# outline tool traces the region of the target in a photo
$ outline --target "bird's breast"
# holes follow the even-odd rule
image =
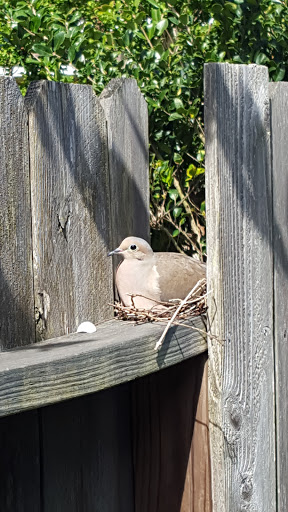
[[[116,276],[116,284],[121,300],[126,306],[131,305],[131,294],[140,296],[133,299],[135,306],[141,308],[150,308],[156,303],[152,300],[160,301],[159,276],[156,265],[149,257],[149,261],[141,260],[124,260],[118,268]]]

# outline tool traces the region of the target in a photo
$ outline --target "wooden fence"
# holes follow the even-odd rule
[[[210,405],[209,420],[212,468],[213,512],[249,511],[254,512],[284,512],[288,510],[288,444],[287,437],[288,411],[287,407],[288,373],[287,343],[288,299],[288,232],[287,228],[288,174],[287,116],[288,104],[288,83],[269,83],[267,67],[253,65],[207,64],[205,71],[206,194],[207,216],[208,275],[210,331],[213,336],[209,338],[209,385]]]
[[[286,138],[287,83],[269,84],[267,68],[255,65],[206,64],[205,74],[206,185],[209,310],[208,319],[209,376],[206,372],[207,347],[200,318],[194,322],[199,331],[179,326],[171,329],[159,354],[152,351],[162,326],[134,326],[112,320],[113,313],[108,303],[113,300],[112,267],[105,254],[128,234],[148,237],[148,149],[146,105],[133,80],[114,81],[98,99],[87,86],[37,82],[23,99],[13,81],[4,78],[0,83],[1,176],[0,185],[0,290],[0,416],[0,510],[11,512],[26,511],[173,512],[286,512],[288,508],[287,442],[287,353],[288,241],[287,227],[288,153]],[[93,335],[72,334],[79,322],[86,319],[102,323]],[[209,390],[209,424],[207,412],[207,382]],[[211,461],[212,502],[210,492],[210,457]]]
[[[133,325],[113,320],[112,262],[106,254],[129,234],[149,238],[148,133],[146,104],[134,80],[113,80],[98,99],[90,86],[44,82],[32,83],[24,99],[12,79],[0,79],[0,345],[0,512],[140,512],[210,512],[211,507],[207,404],[206,339],[201,318],[195,321],[197,331],[180,326],[171,329],[161,350],[157,354],[153,348],[164,327],[155,325]],[[95,334],[76,334],[77,325],[86,319],[98,324]]]
[[[149,206],[148,167],[148,125],[146,104],[134,80],[114,80],[98,99],[90,87],[41,81],[30,85],[25,100],[13,79],[1,79],[1,98],[0,117],[1,141],[0,227],[1,231],[0,259],[1,263],[0,286],[1,292],[0,303],[1,312],[0,345],[4,349],[40,340],[74,332],[81,321],[90,317],[102,321],[113,317],[113,312],[108,303],[113,300],[111,262],[107,258],[107,248],[116,246],[126,234],[136,232],[145,237],[149,236],[148,217]]]

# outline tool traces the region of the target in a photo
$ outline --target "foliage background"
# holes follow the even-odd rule
[[[288,53],[288,9],[286,1],[270,0],[201,1],[197,0],[114,0],[110,2],[101,0],[82,1],[54,0],[9,1],[0,0],[0,66],[4,67],[6,74],[13,74],[17,66],[22,66],[25,72],[18,81],[23,94],[31,81],[42,79],[88,83],[99,93],[112,78],[122,76],[135,78],[148,103],[150,127],[150,166],[152,243],[156,250],[169,249],[197,255],[205,259],[204,139],[203,122],[203,66],[205,62],[262,63],[268,67],[271,80],[288,79],[287,61]]]

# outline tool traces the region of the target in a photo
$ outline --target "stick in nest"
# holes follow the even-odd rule
[[[206,297],[205,290],[206,280],[202,278],[197,284],[182,301],[179,299],[168,302],[163,302],[155,301],[155,306],[154,306],[148,310],[144,309],[136,308],[133,301],[135,295],[131,295],[132,306],[125,306],[120,303],[116,303],[113,305],[118,319],[125,320],[132,320],[138,323],[157,321],[169,321],[159,341],[156,343],[155,350],[158,350],[161,346],[170,326],[173,324],[179,324],[179,320],[183,321],[183,320],[192,316],[198,316],[206,312]],[[178,316],[178,322],[175,321]]]
[[[187,303],[191,296],[201,289],[206,281],[204,278],[203,280],[199,281],[194,287],[187,295],[183,301],[179,305],[169,321],[168,322],[160,338],[156,344],[154,348],[154,350],[159,350],[162,345],[166,335],[173,322],[177,316],[183,306]]]

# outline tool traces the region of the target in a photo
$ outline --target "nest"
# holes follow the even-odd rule
[[[137,324],[149,322],[165,322],[167,325],[161,337],[155,347],[156,351],[160,348],[167,333],[171,325],[185,325],[184,320],[199,316],[204,315],[207,309],[206,279],[201,279],[189,293],[184,300],[176,299],[166,302],[155,301],[155,305],[149,309],[136,308],[133,300],[136,295],[131,295],[131,299],[132,305],[126,306],[119,302],[114,303],[113,305],[116,317],[118,319],[126,321],[133,321]],[[186,326],[195,329],[197,328],[190,324]]]

